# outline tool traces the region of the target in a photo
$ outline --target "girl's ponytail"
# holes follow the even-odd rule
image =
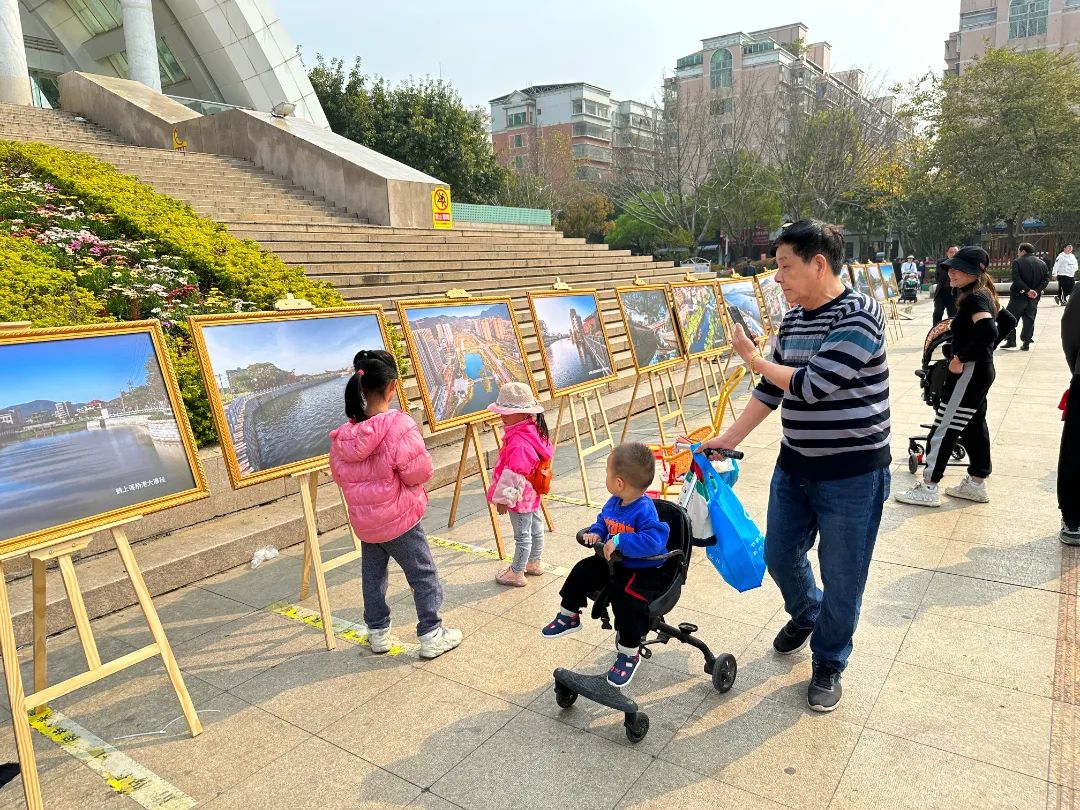
[[[538,434],[546,441],[550,441],[550,432],[543,412],[535,415],[535,420]]]
[[[362,350],[355,355],[353,363],[355,372],[349,379],[345,388],[345,414],[352,422],[361,422],[368,418],[366,412],[368,395],[373,394],[385,396],[385,391],[399,377],[395,357],[385,350]]]

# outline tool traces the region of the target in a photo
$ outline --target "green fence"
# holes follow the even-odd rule
[[[454,202],[453,207],[453,216],[456,221],[493,224],[551,226],[551,211],[544,209],[518,208],[460,203]]]

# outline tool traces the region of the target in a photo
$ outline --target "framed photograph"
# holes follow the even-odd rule
[[[614,379],[616,374],[597,294],[594,290],[552,291],[528,292],[528,299],[550,392],[556,397],[588,389]]]
[[[853,288],[854,284],[849,265],[846,264],[841,267],[840,277],[843,282],[849,289]]]
[[[490,415],[486,408],[497,399],[499,388],[509,382],[525,382],[535,391],[535,385],[528,366],[523,344],[514,318],[511,300],[505,296],[484,298],[416,300],[396,303],[400,319],[405,332],[430,427],[433,431],[481,420]]]
[[[888,299],[899,299],[900,293],[894,267],[891,263],[883,263],[879,265],[881,275],[885,283],[885,287]]]
[[[727,347],[730,341],[721,312],[715,282],[709,281],[694,283],[672,283],[670,287],[676,319],[686,353],[691,358],[715,355]]]
[[[0,333],[0,454],[0,552],[7,553],[135,516],[146,515],[208,496],[209,492],[158,320],[10,332]]]
[[[875,264],[868,264],[866,270],[874,298],[880,303],[884,303],[888,297],[888,291],[885,285],[880,266]]]
[[[875,297],[873,292],[865,266],[856,264],[851,267],[853,283],[853,289],[871,298]]]
[[[743,278],[734,280],[719,282],[718,286],[729,318],[733,326],[741,325],[748,336],[755,340],[769,336],[770,330],[768,316],[764,313],[756,284],[753,278]]]
[[[330,431],[345,422],[344,388],[353,371],[352,359],[361,349],[387,349],[389,342],[381,311],[370,307],[193,316],[188,320],[231,483],[235,489],[321,467],[327,463]],[[398,397],[404,397],[399,384]]]
[[[674,366],[685,360],[680,344],[666,286],[655,285],[649,286],[615,288],[627,333],[635,366],[639,372],[654,371]]]
[[[778,331],[784,317],[791,308],[782,288],[775,278],[776,270],[769,273],[763,273],[754,277],[758,286],[758,292],[765,305],[765,311],[773,327],[774,332]]]

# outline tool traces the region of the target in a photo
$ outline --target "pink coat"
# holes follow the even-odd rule
[[[554,451],[551,442],[540,437],[535,421],[527,420],[507,428],[487,496],[491,503],[507,505],[511,511],[521,513],[538,511],[541,503],[540,497],[529,483],[523,479],[535,471],[541,459],[552,459]]]
[[[389,410],[358,423],[349,422],[330,432],[330,448],[329,459],[332,476],[343,491],[351,524],[358,537],[364,542],[377,543],[397,538],[421,521],[428,503],[428,495],[423,486],[433,478],[433,465],[419,428],[411,416],[401,411]]]

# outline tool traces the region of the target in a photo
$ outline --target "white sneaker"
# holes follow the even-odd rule
[[[965,476],[958,486],[946,488],[945,493],[951,497],[968,500],[979,503],[987,503],[990,501],[985,483],[981,484],[977,484],[970,476]]]
[[[393,641],[390,635],[391,627],[389,626],[383,629],[369,629],[367,635],[372,652],[378,654],[384,654],[390,651],[393,646]]]
[[[895,494],[895,500],[905,504],[929,507],[939,507],[941,503],[939,491],[937,487],[931,489],[925,482],[920,480],[909,490]]]
[[[463,636],[461,631],[440,626],[439,628],[420,637],[420,657],[427,659],[433,659],[455,648],[461,643]]]

